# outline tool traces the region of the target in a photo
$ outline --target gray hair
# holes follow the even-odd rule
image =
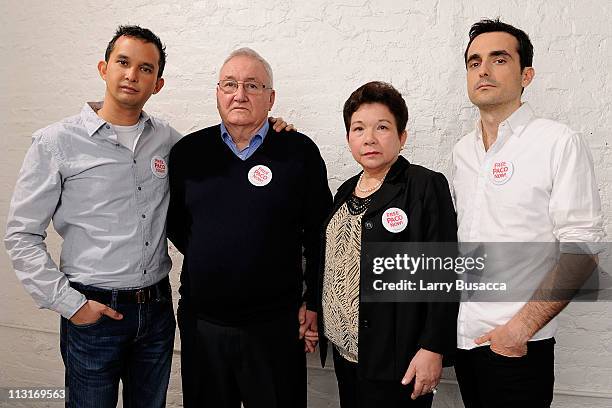
[[[269,86],[273,89],[273,74],[272,69],[269,63],[258,53],[254,50],[248,47],[245,47],[234,50],[230,54],[225,60],[222,65],[223,66],[230,60],[235,57],[240,56],[246,56],[254,59],[260,62],[263,66],[269,78],[270,82]]]

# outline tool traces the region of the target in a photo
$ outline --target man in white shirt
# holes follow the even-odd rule
[[[452,186],[458,217],[458,238],[464,242],[573,242],[601,242],[604,236],[600,201],[589,148],[581,136],[560,123],[536,117],[530,106],[520,101],[523,90],[533,80],[535,72],[532,66],[533,47],[526,32],[496,20],[482,20],[471,27],[465,56],[468,96],[481,112],[475,130],[463,137],[453,149],[453,175]],[[567,301],[462,302],[458,319],[458,347],[456,372],[464,403],[468,407],[549,407],[552,401],[554,378],[554,337],[556,326],[554,317],[567,305]],[[507,272],[514,277],[526,277],[535,270],[512,265]],[[595,257],[584,255],[589,267],[594,267]],[[554,262],[545,267],[557,268]]]

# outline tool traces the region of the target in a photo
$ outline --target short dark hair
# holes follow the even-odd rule
[[[523,31],[511,25],[501,22],[499,18],[494,20],[488,19],[482,19],[471,26],[469,33],[469,42],[465,50],[464,57],[464,61],[467,68],[468,49],[475,38],[481,34],[492,32],[505,32],[515,37],[518,43],[517,51],[519,55],[521,71],[526,67],[532,67],[533,61],[533,46],[528,35]]]
[[[395,89],[392,85],[384,82],[374,81],[363,85],[353,92],[344,104],[343,114],[346,131],[348,136],[352,115],[364,104],[380,103],[386,106],[394,116],[396,123],[397,129],[400,134],[405,130],[408,119],[408,110],[405,101],[400,92]]]
[[[117,28],[114,36],[108,44],[105,54],[105,61],[108,62],[117,40],[122,36],[137,38],[145,42],[152,43],[156,46],[160,54],[159,63],[158,78],[161,78],[164,70],[167,55],[165,51],[166,47],[162,43],[159,37],[150,30],[149,29],[134,25],[122,25]]]

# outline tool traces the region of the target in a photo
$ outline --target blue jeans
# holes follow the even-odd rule
[[[65,367],[65,384],[68,389],[66,407],[85,408],[108,408],[117,406],[119,379],[123,384],[123,406],[130,408],[144,407],[149,408],[164,407],[171,367],[175,330],[175,321],[171,298],[161,295],[147,303],[117,304],[116,291],[112,291],[112,302],[107,305],[124,315],[122,320],[114,320],[104,315],[96,322],[84,325],[76,325],[65,318],[61,317],[60,344],[61,352]],[[80,286],[89,290],[97,290],[92,287]]]

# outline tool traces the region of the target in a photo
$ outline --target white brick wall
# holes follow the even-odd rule
[[[612,150],[610,146],[612,97],[612,2],[608,0],[568,0],[563,2],[539,0],[485,1],[419,0],[299,1],[165,1],[161,0],[115,1],[67,1],[3,0],[0,23],[0,230],[4,231],[6,215],[14,181],[33,130],[78,111],[84,101],[102,98],[105,84],[97,77],[96,65],[118,23],[134,23],[153,29],[167,45],[166,87],[147,104],[148,112],[168,119],[182,133],[218,122],[214,96],[217,68],[227,54],[239,46],[252,46],[268,59],[274,68],[277,97],[274,113],[290,120],[317,142],[328,165],[330,185],[334,189],[357,169],[345,147],[341,108],[351,91],[366,81],[378,79],[391,82],[405,94],[410,112],[408,149],[404,152],[411,161],[448,173],[450,149],[459,137],[471,129],[476,112],[466,97],[463,53],[470,24],[482,17],[499,16],[529,33],[535,46],[536,79],[524,95],[541,115],[562,121],[585,134],[593,152],[604,210],[608,235],[612,235]],[[558,336],[555,407],[608,407],[612,405],[612,311],[609,303],[571,305],[563,314]],[[4,251],[0,251],[0,346],[0,385],[61,384],[62,370],[57,335],[58,318],[51,312],[37,310],[16,280]],[[460,406],[454,384],[443,385],[448,394],[438,400],[437,406]],[[169,404],[179,406],[178,361],[175,361]],[[49,238],[50,249],[56,254],[60,242],[53,233]]]

